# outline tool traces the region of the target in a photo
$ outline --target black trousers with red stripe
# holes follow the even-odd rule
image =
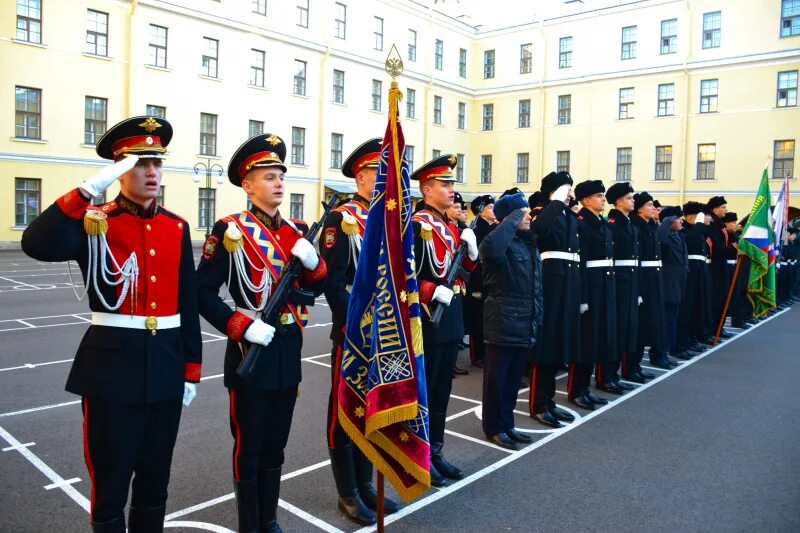
[[[486,347],[484,343],[483,324],[483,311],[484,303],[482,298],[475,298],[471,296],[464,301],[468,300],[471,307],[470,316],[471,323],[469,331],[470,339],[469,347],[470,349],[470,359],[472,363],[480,362],[484,362],[486,355]]]
[[[131,508],[144,509],[165,506],[173,451],[177,436],[182,405],[181,398],[149,404],[123,404],[82,397],[84,441],[84,455],[91,482],[91,502],[90,515],[93,522],[106,522],[117,519],[124,520],[124,510],[128,497],[128,487],[132,487]]]
[[[260,390],[249,386],[229,388],[230,406],[230,429],[234,438],[233,459],[233,472],[235,481],[248,481],[258,479],[259,472],[280,467],[284,460],[284,449],[288,440],[297,394],[297,389]]]
[[[514,410],[516,406],[520,383],[528,355],[529,349],[525,348],[494,345],[486,345],[486,362],[483,377],[482,422],[484,432],[487,436],[491,436],[506,432],[514,428]]]
[[[570,363],[569,370],[567,388],[568,398],[572,399],[583,395],[589,391],[590,381],[594,366],[590,364],[580,363]]]
[[[529,403],[529,412],[532,414],[536,413],[540,414],[556,405],[554,399],[556,391],[556,387],[555,378],[560,364],[535,364],[532,369],[531,382],[531,387]]]

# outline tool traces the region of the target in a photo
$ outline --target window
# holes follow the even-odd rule
[[[213,114],[201,113],[200,122],[200,155],[208,155],[215,156],[217,152],[217,115]]]
[[[331,150],[330,167],[333,169],[342,169],[343,144],[343,134],[335,133],[331,133]]]
[[[108,14],[90,9],[87,12],[87,28],[85,52],[89,54],[101,56],[107,56],[108,22]]]
[[[563,171],[565,172],[569,172],[570,166],[570,151],[557,151],[556,166],[556,171],[559,172]]]
[[[33,219],[40,214],[40,188],[41,180],[37,179],[19,178],[15,178],[15,226],[19,227],[28,226]]]
[[[417,35],[416,30],[408,29],[408,52],[407,56],[409,61],[416,61]]]
[[[415,100],[416,90],[409,88],[406,95],[406,104],[407,118],[411,118],[411,119],[415,118]]]
[[[442,96],[434,96],[433,124],[442,125]]]
[[[493,112],[494,108],[493,104],[483,104],[483,112],[482,131],[489,131],[493,130]]]
[[[337,103],[344,103],[344,78],[345,74],[344,71],[338,70],[333,70],[333,101]]]
[[[159,187],[159,191],[157,194],[156,201],[158,205],[164,206],[165,198],[165,186],[161,185]]]
[[[532,72],[532,58],[533,60],[532,44],[530,43],[520,45],[520,74],[526,74]]]
[[[718,82],[717,78],[712,80],[701,80],[700,113],[713,113],[718,111],[717,100],[718,102]]]
[[[291,163],[295,165],[305,165],[305,128],[296,127],[292,127]]]
[[[677,49],[677,19],[669,19],[661,22],[661,42],[660,51],[661,55],[676,53]]]
[[[250,119],[248,123],[248,138],[251,138],[255,136],[263,134],[264,130],[264,122],[256,120]]]
[[[267,0],[252,0],[253,12],[262,15],[266,16],[267,12]]]
[[[265,52],[257,49],[251,49],[253,56],[253,64],[251,65],[250,80],[250,85],[260,87],[264,87],[265,56]]]
[[[335,19],[335,37],[342,39],[346,39],[346,5],[342,3],[336,2],[335,5],[336,14]]]
[[[657,116],[670,116],[674,115],[674,83],[668,84],[659,84],[658,89],[658,105]]]
[[[374,25],[375,23],[374,36],[375,39],[374,44],[374,49],[379,51],[383,50],[383,33],[384,19],[379,17],[374,17]]]
[[[437,39],[435,42],[435,61],[434,65],[437,70],[443,70],[443,41]]]
[[[721,32],[721,14],[720,10],[715,12],[707,13],[703,14],[703,27],[702,46],[704,49],[711,48],[716,48],[720,46]]]
[[[792,107],[797,106],[798,78],[798,70],[791,71],[779,72],[778,77],[777,99],[776,106],[779,107]]]
[[[458,102],[458,129],[465,130],[465,125],[466,105],[464,102]]]
[[[290,218],[301,220],[303,219],[303,213],[304,195],[292,193],[290,196]]]
[[[414,145],[406,145],[405,150],[405,159],[409,168],[409,172],[413,172],[414,164]]]
[[[655,157],[655,181],[667,181],[671,180],[672,154],[672,148],[671,144],[666,146],[656,146]]]
[[[519,100],[518,107],[518,128],[525,128],[530,127],[530,99]]]
[[[215,189],[211,188],[199,188],[198,207],[198,222],[199,228],[203,229],[210,230],[216,220],[215,211]]]
[[[521,184],[529,182],[529,153],[517,153],[517,165],[516,182]]]
[[[146,115],[156,118],[165,119],[166,117],[166,107],[162,106],[147,104],[146,107]]]
[[[204,52],[202,58],[202,74],[209,77],[216,78],[218,77],[218,56],[219,40],[203,37],[203,48]]]
[[[636,58],[637,36],[637,26],[622,27],[622,35],[621,58],[623,60],[633,59]]]
[[[467,50],[462,48],[459,51],[459,76],[463,78],[467,78]]]
[[[309,0],[298,0],[297,8],[298,12],[298,19],[297,26],[305,28],[308,28],[309,22]]]
[[[571,95],[559,95],[558,98],[558,124],[571,124]]]
[[[794,156],[795,148],[795,140],[782,140],[774,142],[774,147],[773,166],[772,177],[775,178],[793,177]]]
[[[616,181],[631,181],[631,176],[632,152],[632,148],[628,147],[623,148],[617,148],[616,177]]]
[[[634,88],[630,87],[631,88],[621,88],[619,91],[619,102],[618,119],[630,119],[634,118]]]
[[[491,183],[492,171],[492,155],[481,155],[480,172],[480,184],[487,184]]]
[[[41,89],[16,86],[15,91],[15,131],[14,136],[18,138],[37,139],[41,139]]]
[[[377,111],[381,111],[382,103],[382,81],[378,80],[372,80],[372,110]]]
[[[89,96],[85,96],[85,116],[84,139],[84,144],[91,145],[95,145],[100,138],[106,132],[107,116],[107,99]]]
[[[782,0],[781,9],[781,23],[780,36],[785,37],[789,36],[800,35],[800,0]]]
[[[464,177],[465,155],[463,154],[456,154],[457,159],[456,172],[456,181],[460,183],[464,183]]]
[[[715,179],[716,144],[698,144],[697,163],[697,180],[711,180]]]
[[[17,15],[16,38],[18,40],[33,43],[41,44],[41,0],[17,0]]]
[[[559,68],[570,68],[572,65],[572,37],[564,37],[560,38],[559,45]]]
[[[435,159],[441,156],[441,150],[437,149],[433,149],[432,152],[432,159]]]
[[[293,80],[293,94],[298,95],[306,95],[306,61],[295,60],[295,72]]]
[[[167,68],[167,38],[168,28],[151,24],[149,27],[149,54],[148,65],[163,68]]]
[[[495,74],[495,50],[488,50],[484,52],[484,79],[494,78]]]

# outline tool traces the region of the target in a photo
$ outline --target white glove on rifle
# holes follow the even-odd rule
[[[467,255],[471,261],[476,261],[478,257],[478,253],[477,240],[473,230],[469,228],[466,228],[461,232],[460,237],[461,241],[465,242],[467,246]]]
[[[638,297],[638,301],[637,305],[641,305],[643,303],[643,299],[640,295],[640,297]]]
[[[566,203],[571,191],[571,185],[565,184],[557,188],[551,195],[551,200],[557,200]]]
[[[255,319],[245,332],[244,337],[247,341],[253,344],[258,344],[267,347],[273,339],[275,332],[275,328],[260,319]]]
[[[80,187],[91,196],[99,196],[115,181],[121,176],[133,168],[140,157],[133,155],[129,155],[120,161],[107,166],[84,182]]]
[[[306,238],[301,238],[296,241],[291,251],[291,254],[299,259],[305,269],[312,271],[316,269],[319,263],[319,257],[313,245]]]
[[[588,311],[589,307],[588,304],[584,303],[585,304],[580,304],[580,314],[583,314]]]
[[[701,212],[696,215],[695,223],[700,224],[704,224],[705,218],[705,217],[704,213]]]
[[[438,301],[444,305],[449,306],[454,295],[453,290],[447,287],[441,285],[436,287],[432,296],[432,300]]]
[[[196,384],[189,382],[185,382],[183,400],[183,405],[188,407],[196,395]]]

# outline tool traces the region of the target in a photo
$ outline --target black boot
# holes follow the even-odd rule
[[[259,491],[257,503],[258,521],[261,533],[283,533],[277,522],[277,510],[279,497],[281,478],[281,467],[264,469],[259,472]]]
[[[360,525],[373,525],[376,521],[375,513],[369,509],[359,494],[357,487],[357,479],[354,453],[355,451],[352,445],[348,444],[338,448],[329,448],[331,463],[338,494],[338,508],[352,521]]]
[[[461,470],[448,462],[444,457],[442,453],[443,446],[443,442],[430,442],[431,456],[431,463],[433,464],[440,474],[447,478],[458,480],[465,478],[465,473]]]
[[[353,454],[358,492],[365,505],[373,511],[377,511],[377,493],[372,483],[373,466],[363,453],[355,445],[353,448]],[[384,514],[391,514],[397,512],[399,508],[395,502],[384,496]]]
[[[245,481],[234,481],[238,518],[238,529],[239,533],[251,533],[259,531],[258,518],[258,509],[259,505],[258,500],[258,481],[254,479]]]
[[[438,471],[432,462],[430,465],[430,471],[431,485],[436,488],[441,488],[447,486],[447,481]]]
[[[116,518],[112,520],[104,522],[91,522],[91,525],[93,533],[126,533],[124,518]]]
[[[165,506],[161,506],[145,508],[138,508],[131,505],[129,510],[128,523],[128,533],[162,533],[165,514]]]

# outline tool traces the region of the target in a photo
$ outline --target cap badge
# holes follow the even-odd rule
[[[274,146],[276,146],[281,143],[281,139],[276,136],[276,135],[272,134],[265,140],[269,143]]]
[[[158,128],[162,126],[161,124],[157,122],[154,118],[149,117],[142,123],[138,125],[144,128],[146,132],[150,133],[154,132]]]

